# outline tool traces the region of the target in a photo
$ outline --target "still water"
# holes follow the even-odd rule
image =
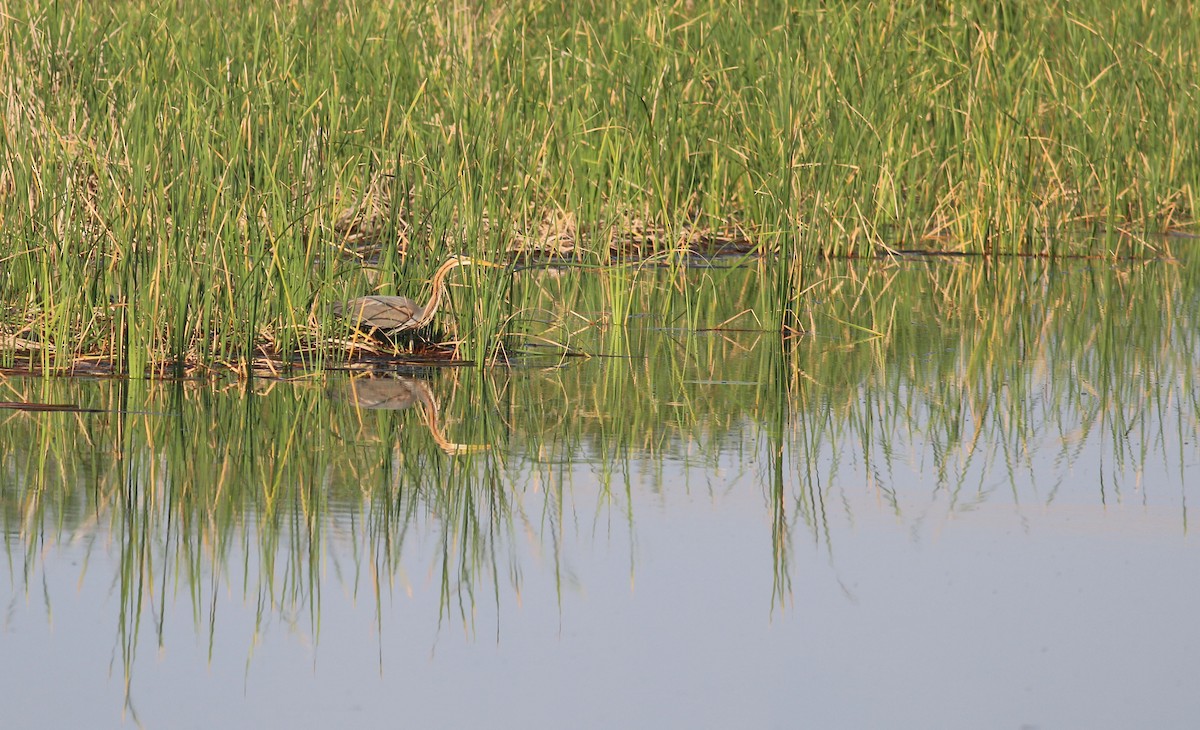
[[[1200,723],[1200,552],[1188,507],[1200,497],[1200,331],[1192,267],[987,266],[916,263],[833,272],[814,293],[807,334],[786,344],[726,312],[700,312],[688,328],[669,317],[637,317],[618,336],[600,326],[572,336],[571,350],[612,357],[526,359],[492,370],[395,368],[368,376],[344,371],[253,383],[6,379],[0,400],[74,404],[100,413],[0,411],[0,514],[5,546],[0,674],[2,727],[588,727],[1191,728]],[[747,291],[737,273],[707,284],[722,291]],[[876,297],[846,294],[844,281],[870,281]],[[640,312],[671,312],[671,304],[641,302]]]

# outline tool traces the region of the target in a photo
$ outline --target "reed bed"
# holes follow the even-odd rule
[[[767,290],[755,312],[773,330],[798,331],[816,261],[917,249],[970,254],[1151,259],[1170,255],[1171,232],[1194,231],[1200,136],[1200,17],[1182,3],[886,3],[541,3],[251,1],[225,7],[136,0],[105,4],[18,0],[0,18],[0,366],[65,372],[94,366],[137,376],[219,367],[247,374],[264,367],[321,367],[353,357],[346,327],[329,317],[330,302],[367,292],[419,294],[420,283],[451,252],[504,261],[556,260],[598,267],[648,259],[678,266],[691,254],[731,251],[759,255]],[[458,314],[447,326],[460,358],[484,365],[532,305],[516,297],[505,274],[474,272],[459,280]],[[619,322],[630,284],[610,277],[602,309]]]

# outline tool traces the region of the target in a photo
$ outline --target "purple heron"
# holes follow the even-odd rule
[[[423,307],[407,296],[371,295],[334,303],[332,310],[335,316],[342,317],[358,328],[381,332],[389,336],[422,328],[430,323],[438,310],[445,287],[444,282],[446,276],[453,269],[460,266],[475,265],[502,268],[499,264],[455,255],[446,260],[436,271],[431,280],[431,296]]]

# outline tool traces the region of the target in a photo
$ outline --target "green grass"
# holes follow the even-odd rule
[[[909,247],[976,253],[1147,258],[1170,252],[1157,233],[1194,224],[1200,165],[1200,18],[1181,3],[890,3],[559,3],[255,2],[216,7],[163,2],[73,3],[25,0],[7,4],[0,22],[0,160],[0,365],[64,371],[94,356],[133,376],[219,366],[250,373],[258,360],[319,366],[346,358],[345,328],[329,320],[329,302],[368,291],[415,294],[437,263],[452,252],[493,258],[565,252],[591,266],[654,255],[676,263],[688,248],[734,238],[764,255],[771,289],[756,313],[774,327],[798,327],[815,261]],[[532,303],[511,298],[504,276],[470,274],[460,294],[459,355],[482,365]],[[610,279],[610,317],[622,320],[623,283]]]

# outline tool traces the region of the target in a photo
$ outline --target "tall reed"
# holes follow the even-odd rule
[[[321,363],[344,358],[346,329],[327,315],[331,300],[367,291],[410,291],[446,255],[569,257],[593,264],[683,254],[733,239],[765,256],[776,290],[761,316],[796,329],[809,265],[825,257],[857,257],[910,247],[969,253],[1148,258],[1170,252],[1158,233],[1195,223],[1200,20],[1183,5],[1084,3],[795,4],[517,2],[504,5],[428,2],[243,4],[225,11],[146,0],[109,4],[23,0],[8,5],[0,31],[0,68],[6,107],[0,125],[1,360],[54,370],[105,357],[120,371],[141,374],[221,364],[249,373],[262,361]],[[466,358],[485,363],[501,324],[464,313],[458,328]],[[508,286],[498,277],[471,275],[469,298],[491,313]]]

